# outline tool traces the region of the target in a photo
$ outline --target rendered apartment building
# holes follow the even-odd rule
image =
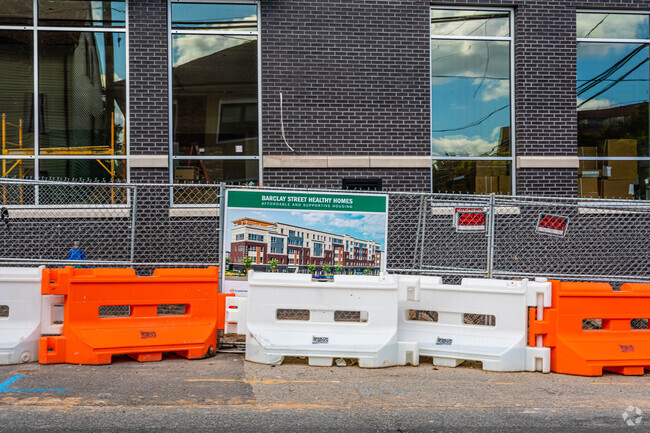
[[[342,272],[370,270],[374,271],[380,268],[382,253],[382,246],[374,241],[358,239],[348,235],[325,232],[283,223],[262,221],[250,218],[243,218],[233,222],[236,227],[232,230],[231,245],[229,255],[231,265],[242,265],[244,257],[252,258],[252,264],[258,264],[268,265],[271,260],[275,259],[279,268],[307,268],[311,263],[321,270],[324,264],[330,265],[333,271],[336,266],[341,266]]]
[[[228,183],[291,187],[341,188],[349,179],[386,190],[603,197],[647,199],[649,189],[650,1],[565,0],[402,1],[384,0],[273,0],[224,2],[203,0],[1,0],[0,5],[0,113],[2,117],[2,177],[32,179],[75,179],[91,181],[174,183]],[[4,204],[47,205],[47,193],[12,201],[3,194]],[[179,196],[170,193],[168,207],[180,203]]]

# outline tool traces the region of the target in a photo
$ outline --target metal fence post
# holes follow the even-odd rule
[[[218,224],[218,246],[217,244],[218,256],[219,275],[218,284],[218,291],[222,293],[223,287],[223,275],[225,275],[225,269],[222,269],[225,264],[224,261],[224,252],[222,246],[224,244],[223,239],[225,229],[224,218],[225,209],[226,205],[225,200],[226,190],[225,183],[220,183],[219,205]]]
[[[495,194],[491,193],[489,197],[488,224],[488,230],[487,234],[488,238],[487,247],[487,258],[486,271],[488,278],[493,278],[494,257],[495,241]]]
[[[427,196],[422,196],[421,200],[419,216],[418,227],[418,234],[416,240],[416,254],[417,252],[417,248],[419,243],[420,254],[418,263],[416,267],[422,270],[424,262],[425,236],[426,238],[426,220],[427,216],[426,212]]]
[[[137,196],[138,186],[133,186],[132,211],[131,234],[131,242],[130,261],[132,265],[135,263],[135,240],[137,220]]]

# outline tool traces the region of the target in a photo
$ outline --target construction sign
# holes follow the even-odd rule
[[[387,231],[388,195],[379,194],[329,193],[308,193],[277,190],[258,190],[232,189],[226,191],[224,215],[223,258],[222,270],[223,292],[246,296],[248,286],[247,275],[250,270],[281,273],[311,273],[315,279],[327,280],[338,274],[354,275],[377,274],[385,269],[385,258]]]

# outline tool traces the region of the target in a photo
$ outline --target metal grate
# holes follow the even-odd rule
[[[463,324],[482,326],[488,326],[492,327],[496,326],[496,319],[494,315],[477,314],[463,313]]]
[[[407,320],[412,321],[437,322],[438,322],[438,311],[416,310],[407,310]]]
[[[631,329],[636,330],[645,330],[649,329],[649,320],[647,319],[632,319],[631,322]]]
[[[582,322],[582,329],[585,330],[601,330],[602,328],[602,319],[584,319]]]
[[[0,318],[8,318],[9,316],[9,306],[7,305],[0,305]]]
[[[357,311],[348,311],[338,310],[334,312],[334,322],[351,322],[362,323],[368,321],[368,313],[364,311],[365,312]]]
[[[310,321],[310,310],[300,309],[280,309],[276,310],[276,320],[289,320]]]
[[[99,306],[99,318],[118,317],[126,317],[130,316],[131,311],[131,307],[128,305],[121,305],[117,306]]]
[[[157,310],[157,316],[165,316],[186,315],[186,304],[164,304],[162,305],[158,305]]]

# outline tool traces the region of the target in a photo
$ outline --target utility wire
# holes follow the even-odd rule
[[[632,73],[650,60],[647,58],[641,62],[629,71],[602,90],[598,92],[578,105],[578,108],[582,107],[583,105],[592,100],[611,89],[611,88],[615,86],[626,77]]]
[[[432,132],[447,132],[458,131],[466,129],[472,127],[477,126],[487,120],[495,114],[509,107],[509,104],[501,107],[493,111],[481,118],[475,121],[465,125],[461,127],[447,129],[437,130],[432,130]]]
[[[280,113],[281,133],[282,137],[285,144],[294,154],[300,156],[300,154],[293,149],[289,144],[286,138],[285,134],[283,116],[283,93],[281,92],[279,93],[280,99]]]

